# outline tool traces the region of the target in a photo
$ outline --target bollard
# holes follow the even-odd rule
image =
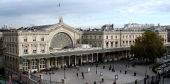
[[[102,82],[104,82],[104,78],[102,78]]]

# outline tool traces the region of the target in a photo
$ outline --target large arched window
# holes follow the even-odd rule
[[[71,38],[68,34],[63,32],[58,32],[60,33],[55,34],[51,41],[51,43],[50,48],[55,49],[60,49],[73,48],[73,42]]]

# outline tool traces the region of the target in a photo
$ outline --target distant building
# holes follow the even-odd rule
[[[82,37],[82,43],[85,44],[89,44],[93,46],[94,47],[110,48],[128,47],[130,47],[131,44],[132,46],[135,42],[135,39],[140,36],[142,36],[142,35],[144,31],[134,31],[130,30],[132,31],[122,30],[113,30],[111,31],[84,31]],[[165,31],[158,31],[160,36],[163,38],[164,38],[164,43],[168,42],[167,41],[167,32]]]
[[[144,24],[132,23],[128,23],[130,24],[125,24],[124,27],[126,30],[142,30],[154,27],[154,24]]]
[[[102,31],[110,31],[114,30],[114,24],[106,24],[102,26]]]
[[[170,25],[166,25],[168,26],[162,26],[166,31],[167,29],[168,35],[168,42],[170,42]]]

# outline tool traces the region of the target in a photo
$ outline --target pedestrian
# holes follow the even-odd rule
[[[115,70],[116,69],[112,68],[112,72],[115,72]]]
[[[122,72],[120,69],[120,74]]]
[[[94,81],[94,84],[96,84],[96,81]]]
[[[104,78],[102,78],[102,82],[104,83]]]
[[[114,80],[113,84],[116,84],[116,80]]]
[[[151,84],[155,84],[153,78],[151,81]]]
[[[82,76],[83,78],[84,80],[84,75]]]
[[[127,71],[125,69],[125,74],[127,74]]]
[[[137,84],[137,80],[135,80],[135,84]]]
[[[103,69],[105,69],[105,66],[103,66]]]
[[[125,66],[127,69],[127,64]]]
[[[147,79],[149,79],[149,75],[147,75]]]
[[[136,72],[134,72],[134,76],[136,76]]]
[[[111,68],[111,64],[109,67],[109,70],[111,70],[112,66]]]
[[[82,72],[82,76],[84,80],[84,72]]]
[[[78,78],[78,73],[76,73],[76,74]]]
[[[146,78],[144,78],[144,84],[146,84],[147,80],[146,82]]]

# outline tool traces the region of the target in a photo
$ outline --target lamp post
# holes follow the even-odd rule
[[[145,64],[145,78],[147,78],[147,66]]]
[[[162,84],[164,84],[164,75],[167,74],[167,70],[166,73],[164,69],[165,69],[163,66],[163,74],[162,79],[163,77],[162,82]]]
[[[97,70],[98,64],[96,62],[96,73],[97,75]]]
[[[51,71],[51,67],[50,70],[49,74],[50,78],[50,84],[51,84],[51,73],[52,75]]]

